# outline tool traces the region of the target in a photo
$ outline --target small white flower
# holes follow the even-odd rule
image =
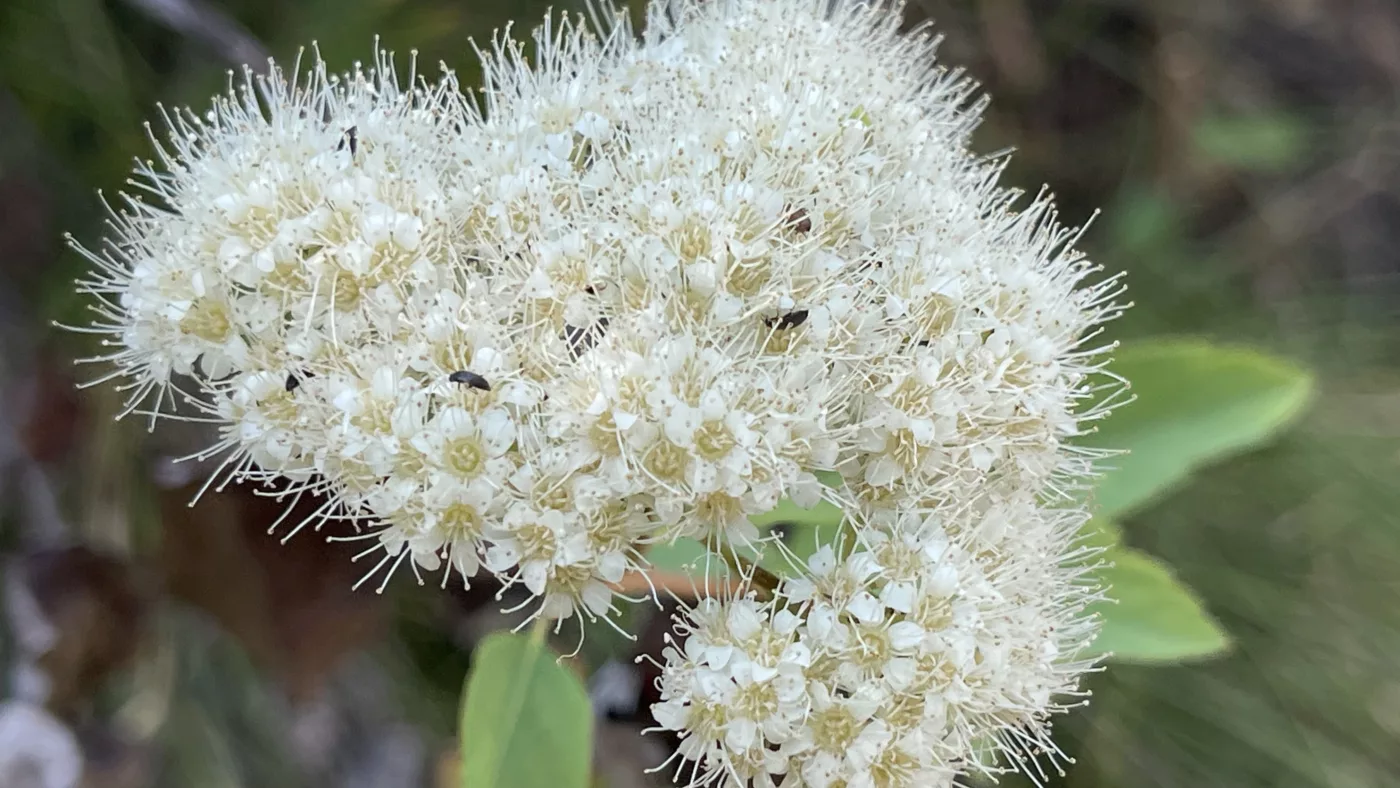
[[[514,470],[510,462],[503,458],[516,439],[516,426],[508,412],[502,409],[489,409],[477,415],[459,407],[448,407],[437,413],[411,440],[412,445],[442,474],[463,480],[486,478],[499,488]]]
[[[40,707],[23,701],[9,700],[0,705],[0,784],[41,788],[77,788],[83,773],[83,756],[75,736],[65,725]]]

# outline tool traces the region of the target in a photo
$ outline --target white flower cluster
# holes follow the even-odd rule
[[[482,55],[486,82],[479,101],[465,98],[452,78],[399,81],[385,55],[373,69],[335,78],[318,60],[305,82],[249,77],[204,115],[169,115],[170,140],[139,174],[152,199],[128,198],[90,281],[119,375],[129,379],[130,407],[166,415],[187,401],[221,427],[230,478],[291,481],[282,494],[325,493],[332,503],[292,531],[339,517],[358,523],[385,579],[398,567],[470,577],[483,570],[529,589],[547,618],[607,615],[624,572],[644,565],[644,545],[689,535],[717,548],[761,539],[750,519],[788,498],[806,507],[826,498],[847,510],[855,543],[817,553],[805,575],[764,596],[703,603],[684,627],[691,636],[669,654],[658,721],[683,735],[694,785],[926,786],[948,783],[986,739],[1013,752],[1043,743],[1043,720],[1085,667],[1074,655],[1091,630],[1079,613],[1091,592],[1077,578],[1073,536],[1086,517],[1072,494],[1094,456],[1067,443],[1105,409],[1085,406],[1102,349],[1085,344],[1095,325],[1114,315],[1115,281],[1096,283],[1043,195],[1018,208],[1020,193],[996,186],[1004,162],[968,152],[980,109],[971,82],[936,65],[927,33],[900,34],[897,7],[825,0],[656,0],[639,39],[620,14],[589,26],[547,23],[535,32],[534,61],[506,37]]]
[[[906,515],[865,525],[855,546],[820,548],[801,575],[783,582],[766,603],[750,596],[725,602],[706,600],[680,618],[681,647],[667,647],[660,686],[662,701],[652,708],[659,727],[681,736],[677,754],[689,760],[675,771],[686,785],[779,786],[786,788],[867,788],[952,786],[960,773],[997,768],[980,754],[1003,752],[1020,766],[1034,768],[1035,755],[1058,756],[1045,725],[1050,714],[1067,709],[1064,698],[1075,694],[1078,676],[1093,662],[1075,656],[1093,637],[1093,623],[1081,614],[1094,589],[1075,582],[1075,569],[1058,566],[1042,551],[1070,543],[1081,520],[1072,513],[1047,510],[1024,497],[948,522],[938,514]]]

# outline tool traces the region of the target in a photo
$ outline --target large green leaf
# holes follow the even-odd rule
[[[840,508],[824,500],[811,509],[804,509],[785,499],[773,512],[752,519],[761,526],[771,527],[780,524],[784,525],[787,532],[783,542],[785,550],[776,545],[766,545],[760,564],[780,577],[788,577],[800,573],[804,563],[821,546],[835,543],[844,525],[844,514]]]
[[[840,508],[824,499],[810,509],[805,509],[787,499],[782,499],[776,508],[766,514],[750,516],[750,520],[761,528],[767,528],[779,523],[791,523],[806,526],[834,526],[839,525],[844,516]]]
[[[767,545],[761,563],[763,568],[782,578],[791,578],[805,573],[808,559],[822,546],[839,547],[842,551],[849,552],[855,547],[855,530],[846,520],[837,518],[812,521],[791,521],[781,549],[776,545]]]
[[[1103,559],[1111,564],[1100,573],[1110,601],[1098,603],[1091,609],[1102,617],[1102,629],[1092,648],[1095,653],[1111,653],[1112,661],[1145,663],[1172,662],[1215,655],[1228,648],[1229,638],[1189,590],[1178,582],[1169,567],[1143,553],[1119,545],[1104,552]]]
[[[1156,340],[1123,345],[1110,368],[1129,381],[1137,398],[1105,419],[1090,440],[1094,446],[1129,450],[1129,454],[1112,458],[1095,494],[1101,515],[1120,518],[1147,504],[1202,465],[1261,444],[1298,416],[1310,397],[1313,381],[1310,373],[1286,361],[1250,350],[1187,340]]]
[[[474,652],[473,667],[467,682],[461,717],[462,788],[588,788],[591,778],[593,716],[587,693],[578,678],[557,660],[542,638],[499,632],[486,638]]]
[[[807,559],[822,546],[836,544],[840,539],[843,528],[848,529],[845,542],[849,550],[852,536],[841,509],[825,499],[810,509],[804,509],[785,499],[774,512],[752,519],[761,526],[771,526],[781,523],[786,526],[785,549],[781,550],[776,546],[768,546],[761,561],[762,566],[781,577],[789,577],[801,573]],[[840,488],[845,482],[839,474],[829,471],[817,471],[816,475],[827,487]]]
[[[1095,517],[1085,524],[1081,529],[1082,540],[1086,545],[1100,548],[1112,548],[1118,546],[1122,540],[1122,531],[1117,522],[1100,517]]]
[[[702,574],[712,578],[723,578],[729,575],[729,567],[721,557],[708,551],[704,545],[693,538],[683,537],[668,543],[655,544],[647,550],[646,557],[651,566],[663,571],[690,574],[696,578],[697,585]]]

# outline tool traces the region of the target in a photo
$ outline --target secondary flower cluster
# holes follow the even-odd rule
[[[788,779],[784,786],[935,785],[951,780],[985,739],[1011,750],[1043,741],[1042,721],[1084,667],[1073,655],[1087,638],[1073,536],[1086,517],[1072,495],[1094,456],[1067,443],[1104,408],[1083,407],[1100,364],[1090,328],[1115,314],[1113,280],[1084,286],[1095,270],[1078,256],[1044,196],[1028,201],[996,184],[1004,163],[967,150],[981,106],[969,81],[936,65],[927,33],[900,34],[897,8],[815,0],[659,0],[639,39],[619,14],[588,25],[548,22],[536,31],[533,62],[507,37],[482,55],[486,84],[475,101],[452,78],[399,80],[388,57],[337,78],[318,59],[307,77],[249,76],[204,114],[169,113],[169,138],[138,175],[148,198],[127,197],[85,290],[96,295],[117,375],[129,379],[129,410],[216,422],[227,478],[291,481],[283,495],[325,494],[331,503],[290,533],[340,517],[358,523],[384,583],[398,567],[470,578],[483,570],[529,589],[547,618],[608,615],[615,582],[644,563],[645,544],[692,536],[715,548],[761,539],[750,519],[787,498],[807,507],[826,497],[849,513],[854,543],[817,553],[806,573],[767,596],[704,603],[684,625],[691,636],[668,659],[660,724],[683,732],[694,784]]]
[[[683,644],[667,647],[660,685],[662,701],[652,708],[659,727],[681,737],[677,754],[689,760],[674,773],[688,785],[845,787],[950,786],[966,771],[996,769],[979,755],[1000,751],[1025,768],[1040,754],[1059,755],[1048,736],[1047,717],[1067,708],[1064,699],[1075,694],[1078,676],[1093,663],[1075,655],[1092,639],[1093,623],[1080,614],[1094,590],[1038,551],[1071,542],[1081,521],[1070,513],[1045,510],[1024,496],[952,522],[937,514],[903,514],[865,527],[855,545],[821,547],[801,574],[783,582],[765,603],[751,595],[724,603],[707,599],[678,620]]]

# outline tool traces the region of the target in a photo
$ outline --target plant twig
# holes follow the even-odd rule
[[[771,596],[777,589],[781,581],[776,575],[760,566],[754,561],[737,553],[732,546],[726,545],[719,554],[723,559],[740,577],[745,579],[749,584],[763,592],[759,595],[766,597]]]

